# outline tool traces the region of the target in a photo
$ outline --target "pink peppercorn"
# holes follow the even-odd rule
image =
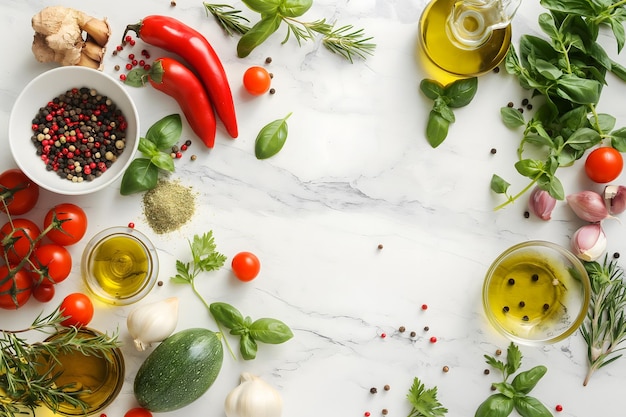
[[[371,413],[368,411],[367,410],[364,414],[365,417],[370,417]]]
[[[382,338],[386,338],[387,334],[386,336],[386,333],[383,333],[379,336]]]
[[[563,409],[562,405],[558,404],[560,405],[556,405],[555,409],[558,413],[559,412],[563,411]]]
[[[430,342],[432,343],[436,343],[437,342],[437,338],[433,336],[433,337],[430,338]]]
[[[427,310],[428,308],[427,304],[422,304],[421,309],[423,310]]]
[[[135,226],[136,225],[132,222],[131,221],[128,225],[129,228],[133,229]]]

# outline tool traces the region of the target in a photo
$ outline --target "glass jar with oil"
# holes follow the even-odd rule
[[[483,287],[483,303],[488,319],[497,330],[512,340],[520,343],[531,344],[551,343],[566,338],[579,327],[587,314],[591,291],[589,279],[582,262],[568,251],[550,242],[538,241],[529,241],[512,247],[499,256],[489,268]]]
[[[85,247],[81,265],[83,278],[89,290],[100,300],[114,305],[126,305],[137,301],[142,298],[154,287],[158,274],[158,259],[156,250],[148,238],[136,229],[124,227],[113,227],[96,234]]]
[[[511,40],[511,20],[522,0],[432,0],[423,11],[420,21],[418,55],[429,76],[444,84],[458,79],[482,75],[496,67],[506,56]]]

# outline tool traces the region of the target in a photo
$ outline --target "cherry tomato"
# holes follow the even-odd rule
[[[62,222],[61,226],[62,230],[56,229],[52,229],[45,235],[55,243],[64,246],[73,245],[82,239],[87,229],[87,217],[84,211],[77,205],[69,203],[64,203],[56,206],[49,210],[44,219],[44,228],[47,228],[52,222],[55,217]]]
[[[0,282],[2,283],[0,286],[0,308],[7,309],[16,309],[22,306],[27,302],[31,295],[32,283],[30,276],[25,269],[18,270],[12,278],[8,278],[9,270],[5,264],[0,267]]]
[[[595,149],[587,156],[585,163],[585,171],[588,177],[593,181],[597,183],[607,183],[616,179],[622,171],[623,167],[623,158],[620,152],[614,148],[606,146]]]
[[[136,407],[136,408],[131,409],[125,413],[124,417],[152,417],[152,413],[146,409],[140,407]]]
[[[267,70],[258,66],[254,66],[247,69],[244,74],[243,79],[243,85],[247,92],[253,95],[260,95],[265,93],[269,90],[271,83],[271,77]]]
[[[72,266],[72,258],[70,252],[63,246],[55,244],[44,244],[35,250],[32,258],[33,262],[37,268],[44,270],[45,274],[50,280],[56,284],[66,279],[70,274]]]
[[[35,249],[40,245],[38,240],[35,244],[35,239],[39,236],[41,232],[38,226],[30,220],[26,219],[16,219],[11,222],[5,223],[0,230],[0,241],[8,237],[13,243],[1,247],[1,253],[6,252],[9,262],[15,264],[19,263],[22,259],[28,256],[31,250],[31,246]]]
[[[55,288],[53,284],[47,282],[43,282],[36,285],[32,290],[32,294],[35,299],[40,302],[45,303],[51,301],[55,294]]]
[[[248,252],[240,252],[233,257],[231,265],[233,272],[238,279],[245,282],[253,280],[258,274],[260,270],[260,262],[256,255],[252,253]]]
[[[7,212],[1,200],[4,200],[7,205],[9,215],[19,215],[24,214],[31,210],[36,204],[39,197],[39,186],[33,182],[20,170],[16,168],[7,170],[0,174],[0,211]],[[11,192],[8,190],[15,190]]]
[[[64,326],[74,326],[76,327],[87,326],[93,318],[94,311],[94,307],[92,302],[88,296],[82,293],[72,293],[65,297],[60,306],[60,310],[65,318],[61,323]]]

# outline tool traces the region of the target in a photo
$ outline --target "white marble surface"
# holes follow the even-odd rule
[[[484,375],[484,356],[509,343],[490,328],[482,311],[480,294],[483,277],[491,261],[510,245],[530,239],[544,239],[567,246],[572,232],[580,225],[563,202],[558,205],[550,222],[524,218],[525,200],[498,212],[492,210],[501,201],[488,190],[492,173],[505,177],[519,190],[526,182],[513,171],[518,136],[502,126],[498,109],[510,100],[519,102],[528,95],[504,72],[482,76],[477,96],[469,107],[456,111],[457,120],[444,144],[433,151],[423,136],[430,102],[419,93],[418,82],[426,76],[415,56],[418,21],[426,0],[315,0],[306,20],[325,18],[365,29],[379,45],[373,57],[350,64],[313,42],[298,47],[293,39],[281,46],[283,30],[244,59],[236,58],[236,38],[225,37],[197,0],[178,0],[174,9],[168,0],[87,2],[67,0],[62,3],[98,16],[107,16],[114,31],[111,47],[115,46],[125,26],[149,14],[170,14],[203,31],[220,56],[231,82],[240,125],[240,138],[231,141],[219,125],[215,149],[208,151],[196,140],[172,176],[197,191],[198,211],[182,229],[165,235],[155,235],[143,217],[141,196],[120,197],[118,184],[93,196],[66,197],[43,192],[38,208],[29,215],[38,220],[53,203],[68,201],[82,205],[89,215],[88,237],[72,249],[74,269],[70,278],[58,286],[55,300],[46,306],[33,301],[19,311],[0,311],[0,326],[11,327],[30,322],[41,309],[49,310],[67,294],[81,289],[79,258],[87,238],[106,227],[134,222],[158,247],[163,285],[154,289],[146,301],[174,295],[183,299],[178,330],[199,325],[216,330],[213,322],[189,288],[169,284],[177,259],[187,257],[187,239],[195,233],[213,230],[219,250],[229,257],[242,250],[254,251],[263,262],[260,277],[247,285],[235,281],[229,267],[201,277],[199,287],[208,300],[230,302],[251,317],[271,316],[286,321],[296,336],[281,346],[261,346],[257,360],[247,362],[226,357],[217,382],[200,400],[168,416],[223,416],[223,401],[243,370],[258,374],[277,387],[284,398],[284,417],[380,415],[387,408],[390,416],[406,416],[411,408],[405,398],[414,376],[439,389],[439,398],[453,417],[470,416],[489,394],[498,374]],[[551,409],[562,403],[564,417],[619,416],[626,373],[626,359],[599,371],[588,387],[581,387],[586,368],[586,348],[578,332],[563,342],[540,348],[522,346],[524,368],[544,363],[549,371],[532,393]],[[30,52],[32,33],[30,17],[49,2],[30,0],[4,0],[0,6],[3,63],[0,72],[0,139],[5,145],[0,157],[1,169],[15,166],[8,150],[7,125],[13,101],[29,80],[52,66],[37,63]],[[145,355],[133,352],[124,323],[130,307],[108,307],[98,303],[92,327],[106,331],[120,330],[127,365],[126,382],[118,399],[105,411],[108,417],[119,417],[136,404],[132,392],[133,377]],[[292,111],[288,141],[279,155],[261,162],[254,157],[254,136],[265,123],[283,116]],[[174,101],[153,89],[129,89],[139,109],[143,131],[162,116],[179,111]],[[240,79],[246,67],[261,64],[270,56],[276,94],[251,99],[242,91]],[[600,107],[626,125],[626,108],[621,104],[626,86],[610,76]],[[514,36],[537,31],[538,2],[525,1],[514,21]],[[560,173],[569,193],[592,188],[578,164]],[[610,253],[626,248],[625,224],[607,223]],[[105,72],[115,75],[114,65],[125,61],[107,54]],[[616,56],[609,37],[604,37],[610,53]],[[191,152],[199,155],[196,161],[187,160]],[[407,334],[414,329],[418,335],[412,340]],[[159,50],[150,47],[153,58]],[[187,126],[185,136],[193,137]],[[626,182],[626,173],[617,182]]]

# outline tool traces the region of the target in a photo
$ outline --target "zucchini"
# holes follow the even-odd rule
[[[179,409],[195,401],[205,393],[217,378],[223,362],[223,351],[222,344],[216,333],[206,329],[198,328],[191,328],[175,333],[164,340],[146,359],[139,368],[134,381],[134,393],[137,400],[142,407],[153,412],[165,412]]]

